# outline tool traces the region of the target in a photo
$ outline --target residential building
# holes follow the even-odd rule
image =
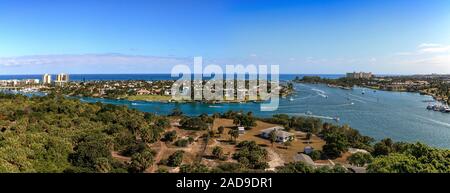
[[[274,131],[276,136],[276,142],[285,142],[290,141],[294,139],[294,134],[284,131],[284,127],[278,126],[274,126],[276,127],[272,127],[262,130],[261,131],[260,136],[264,138],[269,139],[270,137],[270,133]]]
[[[145,89],[141,89],[137,91],[137,95],[147,95],[151,94],[151,92]]]
[[[358,79],[369,79],[373,77],[373,74],[370,72],[354,72],[352,73],[347,73],[346,76],[347,78]]]
[[[61,73],[57,75],[56,79],[55,84],[61,86],[66,83],[69,82],[69,75],[64,73]]]
[[[45,74],[43,75],[43,79],[42,83],[45,84],[51,84],[51,75],[49,74]]]

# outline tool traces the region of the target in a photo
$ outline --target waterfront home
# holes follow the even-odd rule
[[[146,95],[151,94],[151,92],[145,89],[141,89],[137,91],[137,95]]]
[[[280,126],[275,126],[262,130],[261,131],[260,136],[264,138],[269,139],[270,137],[270,133],[274,131],[276,136],[276,142],[285,142],[290,141],[294,139],[294,134],[284,131],[284,127]]]

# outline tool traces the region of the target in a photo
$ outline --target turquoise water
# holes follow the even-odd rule
[[[234,104],[217,104],[187,103],[181,104],[137,101],[133,102],[124,100],[96,99],[92,98],[82,98],[81,100],[87,102],[98,102],[120,105],[125,105],[138,110],[160,114],[168,114],[176,107],[181,109],[186,115],[198,115],[202,113],[206,113],[211,114],[217,112],[221,113],[230,110],[252,111],[256,116],[267,117],[277,113],[283,113],[291,115],[319,117],[325,121],[337,123],[333,118],[338,116],[340,119],[339,124],[347,124],[354,128],[359,130],[362,134],[370,136],[378,140],[388,137],[400,141],[413,142],[420,141],[436,147],[450,148],[450,114],[425,110],[428,103],[422,101],[433,99],[429,96],[425,96],[414,93],[375,91],[370,89],[362,88],[355,88],[352,90],[346,90],[335,88],[330,88],[325,85],[301,84],[295,84],[296,91],[293,95],[293,102],[289,98],[281,99],[278,111],[268,112],[260,111],[260,104],[256,103]]]
[[[339,124],[348,124],[352,127],[359,130],[362,134],[370,136],[378,140],[389,137],[395,140],[411,142],[420,141],[438,147],[450,148],[450,114],[425,110],[428,103],[422,101],[432,100],[431,96],[424,96],[414,93],[389,92],[358,88],[351,90],[345,90],[334,88],[330,88],[325,85],[295,84],[296,92],[293,97],[293,101],[282,99],[278,110],[274,112],[266,112],[260,111],[260,104],[253,103],[239,104],[219,104],[213,105],[197,103],[188,103],[184,104],[149,102],[135,102],[120,100],[116,100],[85,98],[80,99],[86,102],[100,102],[119,105],[125,105],[138,110],[160,114],[168,114],[176,107],[180,108],[185,114],[194,115],[205,113],[225,112],[229,110],[253,111],[256,116],[268,117],[278,113],[302,116],[314,116],[330,122],[336,123],[332,118],[339,117]],[[175,79],[166,74],[93,74],[83,75],[70,75],[72,81],[107,80],[162,80]],[[12,79],[41,78],[41,75],[0,75],[0,79]],[[291,80],[298,76],[302,77],[304,75],[280,75],[280,80]],[[338,78],[344,75],[318,75],[324,78]],[[311,111],[312,115],[305,115],[307,111]],[[361,94],[364,89],[365,95]]]

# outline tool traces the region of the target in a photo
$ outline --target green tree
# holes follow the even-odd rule
[[[348,158],[349,163],[353,165],[359,166],[363,166],[371,162],[373,158],[372,157],[369,153],[367,153],[358,152],[353,154]]]
[[[284,166],[278,167],[276,169],[277,172],[280,173],[314,173],[314,169],[313,167],[308,165],[303,162],[292,162],[294,163],[289,163]]]
[[[374,159],[370,165],[369,163],[367,170],[371,173],[415,173],[419,172],[420,164],[415,157],[411,155],[394,153],[388,156],[380,156]]]
[[[161,128],[157,126],[152,126],[148,127],[141,128],[139,133],[143,141],[147,143],[153,143],[157,141],[161,138],[161,133],[164,131],[163,128]]]
[[[308,155],[310,156],[312,160],[320,160],[322,156],[322,151],[318,150],[314,150]]]
[[[171,155],[169,157],[167,161],[167,165],[172,167],[176,167],[180,165],[181,164],[183,159],[184,151],[180,150],[179,150],[175,152]]]
[[[237,138],[239,137],[239,133],[237,129],[230,129],[228,133],[229,134],[232,141],[236,142]]]
[[[154,155],[153,152],[146,150],[148,151],[144,151],[141,153],[137,153],[133,155],[131,159],[131,163],[129,169],[129,171],[135,173],[139,173],[143,172],[149,167],[153,164]]]
[[[269,138],[272,145],[273,148],[273,144],[276,142],[277,138],[276,131],[274,130],[269,133]]]
[[[334,159],[340,157],[342,152],[346,151],[348,147],[348,142],[344,134],[340,133],[329,133],[331,134],[327,134],[324,138],[326,142],[326,143],[323,147],[323,153],[329,158]]]
[[[212,155],[217,159],[221,159],[223,156],[223,148],[219,146],[215,146],[212,151]]]
[[[172,142],[177,138],[177,134],[175,130],[171,131],[169,131],[164,134],[164,141],[171,142]]]

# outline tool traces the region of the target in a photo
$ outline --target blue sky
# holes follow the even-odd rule
[[[300,0],[296,1],[280,0],[105,0],[97,1],[83,0],[0,0],[0,74],[36,74],[48,72],[55,73],[62,71],[70,73],[158,73],[169,72],[173,65],[181,63],[192,63],[193,56],[203,56],[207,63],[228,64],[279,64],[282,73],[343,73],[349,71],[370,71],[383,74],[440,73],[450,73],[450,0]]]

